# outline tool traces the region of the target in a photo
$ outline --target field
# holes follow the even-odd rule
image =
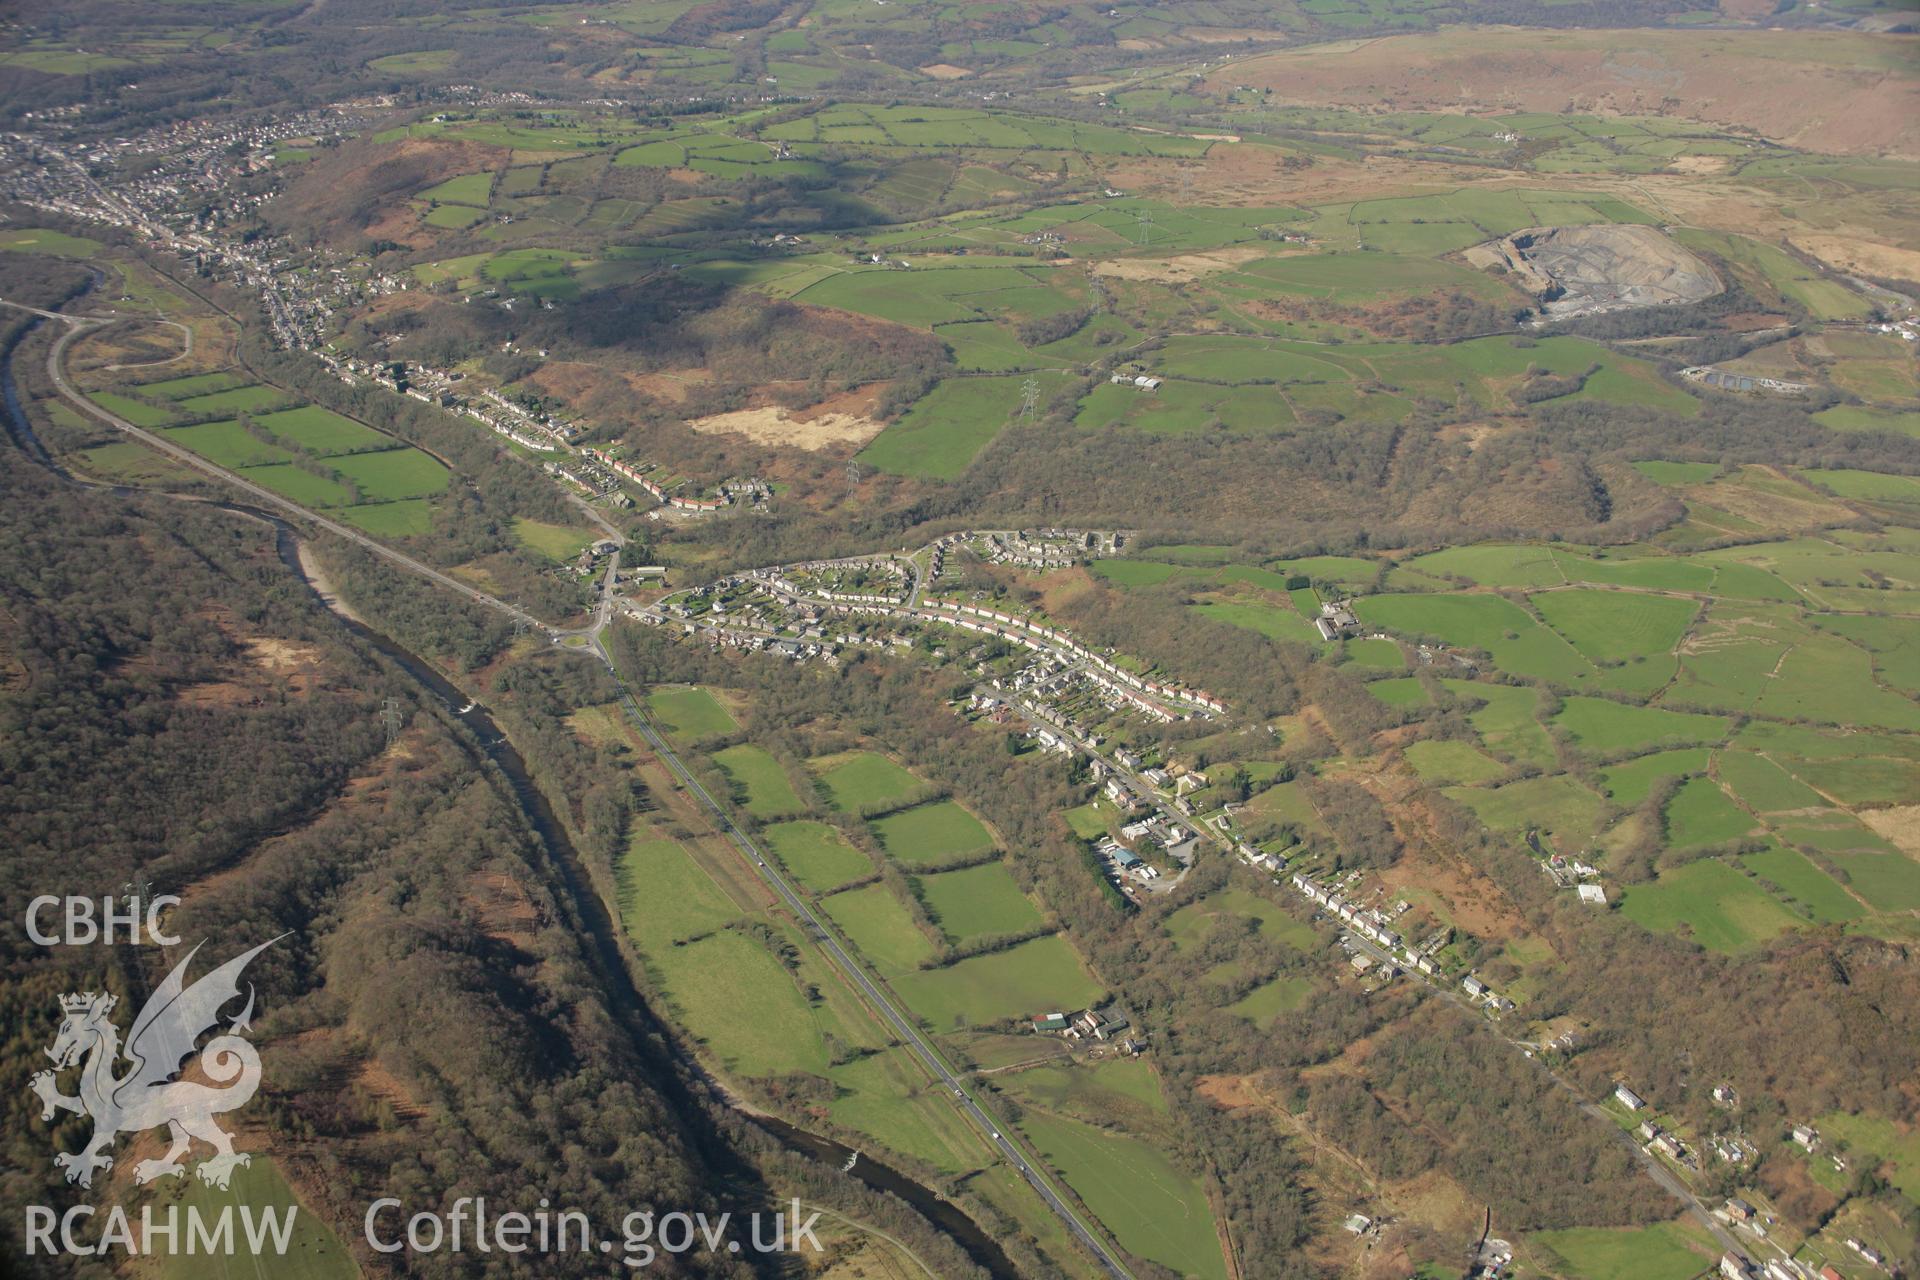
[[[930,915],[952,942],[965,942],[977,937],[1015,933],[1040,923],[1041,914],[1021,892],[1005,866],[995,861],[972,867],[918,878],[916,885]]]
[[[764,820],[790,816],[804,811],[805,807],[779,763],[764,748],[749,743],[729,747],[714,754],[712,758],[733,782],[745,808],[751,815]]]
[[[170,1249],[160,1245],[155,1251],[158,1280],[250,1280],[267,1273],[292,1280],[353,1280],[361,1274],[351,1255],[319,1216],[300,1204],[272,1158],[256,1153],[249,1163],[234,1170],[225,1190],[213,1187],[192,1176],[158,1182],[153,1211],[156,1222],[165,1221],[171,1206],[179,1206],[183,1231],[187,1215],[197,1211],[203,1221],[214,1222],[224,1210],[232,1209],[237,1247],[232,1253],[187,1251],[184,1237]],[[246,1249],[246,1216],[267,1213],[291,1213],[292,1223],[286,1252],[255,1255]],[[405,1224],[397,1218],[392,1225],[403,1230]]]
[[[1761,888],[1721,860],[1702,859],[1664,873],[1651,885],[1635,885],[1626,891],[1621,912],[1644,927],[1657,932],[1679,933],[1709,950],[1728,953],[1749,949],[1802,922]]]
[[[1704,778],[1694,778],[1685,782],[1669,801],[1664,815],[1669,843],[1676,848],[1689,848],[1723,844],[1740,838],[1753,829],[1753,820],[1733,804],[1712,780]]]
[[[1818,923],[1842,922],[1858,918],[1864,913],[1862,908],[1840,885],[1801,854],[1793,850],[1775,847],[1740,856],[1740,863],[1776,888],[1780,896],[1791,904],[1796,903]]]
[[[1708,1246],[1696,1243],[1694,1230],[1672,1223],[1636,1228],[1568,1228],[1534,1233],[1529,1239],[1564,1264],[1566,1274],[1576,1280],[1690,1280],[1708,1270],[1710,1260],[1703,1251]]]
[[[823,908],[853,942],[863,955],[885,973],[892,974],[915,971],[921,962],[934,956],[934,947],[922,933],[906,909],[884,884],[874,884],[858,889],[836,894],[822,901]]]
[[[1670,711],[1660,708],[1644,707],[1591,697],[1568,697],[1554,723],[1569,733],[1579,747],[1599,754],[1616,753],[1626,748],[1641,751],[1660,747],[1721,741],[1731,729],[1727,721],[1719,717]]]
[[[232,468],[291,462],[293,455],[288,451],[258,439],[236,421],[223,421],[163,430],[161,434],[171,441],[193,451],[220,466]]]
[[[289,463],[242,467],[238,473],[294,502],[317,507],[343,507],[351,502],[352,494],[347,488],[334,480],[296,467]]]
[[[405,500],[361,504],[339,508],[336,513],[344,520],[371,534],[388,537],[409,537],[427,533],[432,528],[432,505],[427,499],[403,499]]]
[[[160,408],[113,392],[97,391],[89,393],[88,398],[107,411],[137,426],[150,429],[163,426],[178,419],[178,414],[170,408]]]
[[[597,538],[593,531],[570,526],[553,524],[522,517],[513,522],[514,535],[522,544],[554,561],[561,563],[571,562]]]
[[[909,1006],[937,1031],[982,1025],[1048,1011],[1081,1009],[1098,1001],[1104,991],[1086,972],[1069,944],[1058,935],[1039,938],[1007,950],[971,957],[940,969],[904,974],[894,979],[894,985]]]
[[[859,813],[874,807],[888,805],[911,795],[924,785],[918,778],[883,755],[867,750],[836,758],[811,762],[814,770],[831,793],[834,808],[839,811]]]
[[[276,388],[258,385],[232,388],[176,400],[181,409],[195,416],[220,416],[241,413],[253,414],[284,401],[287,395]]]
[[[0,231],[0,251],[47,254],[82,259],[90,258],[104,248],[100,243],[89,238],[70,235],[44,228],[19,228]]]
[[[1410,744],[1403,754],[1422,780],[1432,785],[1487,782],[1508,773],[1508,767],[1491,759],[1467,743],[1449,740],[1430,740]]]
[[[1690,601],[1640,593],[1578,590],[1543,591],[1530,598],[1549,626],[1594,662],[1637,660],[1672,652],[1693,619],[1698,607]]]
[[[859,461],[887,472],[927,479],[951,480],[958,477],[1021,409],[1023,380],[1014,376],[946,379],[913,405],[899,420],[885,429],[856,457]],[[1042,377],[1043,391],[1053,378]]]
[[[1231,930],[1238,930],[1250,919],[1262,938],[1282,943],[1301,951],[1309,951],[1319,943],[1312,927],[1294,918],[1275,903],[1238,889],[1227,889],[1181,908],[1168,918],[1167,930],[1179,946],[1197,945],[1214,929],[1224,924]]]
[[[1189,1275],[1222,1280],[1227,1274],[1202,1183],[1173,1164],[1154,1143],[1037,1110],[1029,1110],[1020,1124],[1034,1145],[1126,1249]]]
[[[338,456],[328,460],[330,466],[354,482],[368,500],[385,501],[434,496],[445,490],[449,477],[449,471],[434,458],[416,449],[400,448],[366,453]]]
[[[767,826],[762,833],[768,847],[802,884],[816,892],[832,889],[851,880],[872,874],[874,868],[865,855],[850,845],[830,825],[812,820],[799,820]]]
[[[1275,979],[1255,988],[1235,1003],[1225,1006],[1226,1010],[1253,1023],[1264,1030],[1283,1012],[1290,1012],[1301,1007],[1312,993],[1312,982],[1308,979],[1296,976],[1287,976]]]
[[[736,905],[677,841],[649,838],[644,831],[631,840],[615,869],[622,923],[631,937],[649,954],[661,953],[679,943],[722,927],[741,915]]]
[[[674,736],[687,740],[735,732],[739,729],[738,723],[710,691],[694,686],[682,687],[657,687],[647,694],[648,712]]]
[[[906,864],[914,866],[938,865],[989,851],[993,846],[992,838],[978,820],[951,800],[920,805],[876,819],[872,824],[875,835],[889,855]]]
[[[1534,826],[1576,848],[1584,846],[1598,831],[1601,803],[1595,794],[1568,776],[1527,779],[1490,790],[1454,787],[1446,793],[1469,806],[1489,828],[1518,832]]]
[[[273,413],[253,415],[255,422],[278,437],[289,440],[316,454],[324,456],[390,448],[394,442],[391,438],[324,408],[309,405]]]
[[[741,933],[723,930],[681,947],[672,947],[648,958],[661,976],[669,1001],[680,1022],[730,1070],[744,1076],[776,1076],[795,1071],[819,1071],[826,1062],[820,1029],[793,977],[762,945]]]
[[[1565,684],[1599,684],[1599,673],[1566,641],[1538,624],[1523,609],[1502,597],[1490,595],[1386,595],[1363,598],[1354,607],[1363,621],[1411,636],[1433,636],[1450,645],[1487,651],[1501,670]]]

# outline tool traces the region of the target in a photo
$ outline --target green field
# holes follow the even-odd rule
[[[175,400],[180,409],[196,417],[229,415],[241,413],[253,414],[284,401],[288,396],[277,388],[260,385],[251,385],[222,390]],[[150,388],[142,388],[143,392],[151,394]]]
[[[1920,504],[1920,478],[1854,470],[1827,470],[1807,469],[1799,474],[1843,497],[1907,505]]]
[[[308,405],[272,413],[253,415],[255,423],[278,437],[292,442],[317,455],[325,456],[391,448],[395,442],[392,438],[334,412],[318,406]]]
[[[811,766],[830,792],[834,809],[844,812],[860,812],[894,803],[912,795],[924,786],[920,779],[885,756],[869,751],[856,751],[832,759],[813,761]]]
[[[154,1274],[161,1280],[254,1280],[266,1274],[291,1280],[356,1280],[361,1274],[351,1255],[321,1217],[300,1204],[272,1158],[255,1153],[249,1163],[234,1170],[224,1191],[193,1176],[161,1180],[157,1185],[152,1211],[157,1224],[167,1219],[169,1207],[178,1205],[183,1232],[188,1215],[197,1212],[203,1221],[213,1222],[227,1209],[233,1210],[236,1247],[231,1253],[186,1250],[184,1236],[171,1248],[156,1244]],[[267,1213],[294,1213],[286,1251],[255,1254],[247,1247],[246,1216]],[[404,1233],[404,1217],[383,1218],[380,1230],[397,1235]]]
[[[884,884],[873,884],[822,899],[822,907],[867,959],[888,975],[915,971],[921,962],[934,956],[934,948],[907,910]]]
[[[1697,1242],[1697,1231],[1675,1222],[1635,1228],[1579,1227],[1535,1232],[1530,1239],[1560,1261],[1569,1280],[1689,1280],[1710,1270],[1709,1244]]]
[[[103,245],[89,238],[73,236],[43,228],[19,228],[0,231],[0,251],[47,254],[82,259],[89,258],[103,250]]]
[[[488,202],[494,175],[490,172],[482,172],[455,177],[418,193],[418,198],[445,204],[465,205],[484,209]]]
[[[432,526],[432,505],[427,499],[407,499],[403,500],[361,504],[339,508],[334,514],[371,534],[390,537],[415,536],[429,532]]]
[[[857,456],[858,460],[886,472],[922,478],[948,480],[957,478],[1014,417],[1021,407],[1023,379],[1014,377],[948,378],[919,400],[900,419],[885,429]],[[1043,385],[1056,380],[1051,376],[1041,379]]]
[[[353,480],[366,499],[383,501],[434,496],[445,490],[449,477],[448,469],[431,456],[412,448],[397,448],[375,452],[347,455],[329,459],[328,465]]]
[[[1595,794],[1569,776],[1530,778],[1490,790],[1460,787],[1447,788],[1447,794],[1471,808],[1486,826],[1497,830],[1520,831],[1534,826],[1574,847],[1582,847],[1595,836],[1600,821],[1602,801]]]
[[[1318,647],[1323,644],[1320,635],[1307,620],[1288,606],[1257,603],[1218,602],[1192,605],[1195,612],[1212,619],[1256,631],[1272,639]]]
[[[874,867],[865,854],[851,845],[832,827],[825,823],[809,820],[797,820],[770,825],[761,832],[767,846],[802,884],[816,892],[832,889],[851,880],[872,874]]]
[[[178,400],[249,385],[247,379],[231,372],[218,371],[183,376],[140,385],[137,389],[140,395]]]
[[[909,1006],[938,1032],[1053,1011],[1072,1011],[1098,1002],[1105,991],[1086,971],[1065,938],[1055,935],[1032,940],[1010,949],[972,957],[940,969],[902,974],[893,983]]]
[[[1432,785],[1485,782],[1506,775],[1508,767],[1488,757],[1467,743],[1453,740],[1423,740],[1409,745],[1402,753],[1422,780]]]
[[[1754,819],[1734,805],[1711,779],[1694,778],[1684,782],[1668,803],[1664,814],[1669,845],[1681,849],[1723,844],[1738,839],[1754,829]]]
[[[101,391],[88,393],[88,398],[109,413],[115,415],[136,426],[150,429],[163,426],[178,419],[179,414],[170,407],[153,406],[117,393]]]
[[[1406,669],[1406,658],[1399,645],[1394,641],[1369,637],[1346,641],[1344,648],[1347,662],[1353,666],[1397,671]]]
[[[1684,748],[1644,755],[1604,770],[1600,776],[1602,789],[1614,803],[1624,807],[1635,807],[1644,802],[1658,781],[1665,778],[1706,772],[1711,762],[1711,753],[1706,748]]]
[[[1239,1000],[1225,1007],[1226,1011],[1249,1021],[1263,1029],[1269,1028],[1280,1014],[1298,1009],[1305,1003],[1313,989],[1312,981],[1305,977],[1291,975],[1276,978],[1255,988]]]
[[[1637,660],[1671,652],[1681,639],[1698,608],[1692,601],[1633,592],[1570,589],[1537,593],[1530,599],[1547,623],[1593,662]]]
[[[953,801],[945,800],[912,807],[875,820],[872,827],[882,846],[891,857],[915,867],[937,865],[989,851],[993,846],[992,837],[979,821]]]
[[[1216,929],[1223,926],[1236,933],[1252,921],[1259,936],[1303,952],[1313,950],[1319,939],[1311,926],[1293,917],[1276,903],[1240,889],[1225,889],[1182,907],[1167,918],[1167,928],[1177,945],[1184,947],[1197,945]]]
[[[746,1077],[782,1075],[797,1071],[821,1071],[827,1061],[819,1025],[795,979],[765,947],[741,933],[724,929],[681,947],[671,947],[649,957],[649,965],[658,972],[678,1021],[731,1071]]]
[[[1817,923],[1841,922],[1854,919],[1864,914],[1862,907],[1838,883],[1799,852],[1789,849],[1774,847],[1744,855],[1740,858],[1741,864],[1775,886],[1787,897],[1797,902]]]
[[[1599,674],[1581,654],[1554,632],[1542,627],[1519,606],[1497,595],[1386,595],[1362,598],[1353,607],[1363,621],[1412,636],[1432,636],[1452,646],[1487,651],[1502,671],[1568,684],[1600,684]]]
[[[257,438],[236,421],[220,421],[164,430],[160,433],[170,441],[184,447],[222,467],[233,468],[291,462],[293,455],[286,450]]]
[[[1469,721],[1488,750],[1524,763],[1547,765],[1555,761],[1552,742],[1536,718],[1540,695],[1531,689],[1482,682],[1448,679],[1440,683],[1454,697],[1485,703],[1469,713]]]
[[[1760,887],[1725,863],[1709,857],[1663,873],[1654,884],[1633,886],[1625,891],[1622,913],[1651,931],[1683,934],[1709,950],[1730,953],[1748,949],[1802,922]]]
[[[961,943],[978,937],[1016,933],[1041,922],[1041,912],[1022,894],[1007,868],[996,861],[968,868],[917,878],[917,887],[930,915],[952,942]]]
[[[633,837],[614,868],[622,926],[649,956],[689,939],[723,927],[741,914],[739,909],[678,841],[654,838],[644,829]]]
[[[569,564],[599,536],[593,531],[520,517],[513,520],[514,535],[522,544],[556,562]]]
[[[1034,1145],[1124,1248],[1185,1275],[1221,1280],[1227,1275],[1207,1195],[1201,1182],[1172,1163],[1156,1143],[1035,1109],[1028,1111],[1020,1125]]]
[[[344,486],[330,478],[313,474],[288,463],[241,467],[238,474],[277,493],[293,502],[312,507],[342,507],[351,501],[352,495]]]
[[[806,808],[777,760],[761,746],[748,743],[729,747],[714,754],[712,758],[729,777],[747,812],[763,820],[785,817],[803,812]]]
[[[741,726],[710,691],[696,686],[657,687],[647,694],[648,713],[672,735],[687,740],[735,732]]]
[[[1660,708],[1644,707],[1597,698],[1577,696],[1566,698],[1553,723],[1568,733],[1583,750],[1604,754],[1625,750],[1646,751],[1661,747],[1718,742],[1730,732],[1729,722],[1719,717],[1670,711]]]

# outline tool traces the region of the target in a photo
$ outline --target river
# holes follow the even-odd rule
[[[465,695],[428,662],[352,614],[303,564],[297,533],[279,516],[240,503],[209,503],[272,525],[281,562],[340,622],[406,672],[474,735],[489,760],[499,769],[528,822],[545,847],[584,919],[602,925],[588,941],[600,949],[602,967],[623,990],[608,992],[609,998],[629,1000],[651,1022],[652,1012],[627,980],[624,958],[603,930],[612,925],[574,845],[546,798],[533,781],[525,761],[485,707]],[[912,1178],[844,1144],[770,1116],[742,1109],[739,1113],[793,1151],[840,1169],[852,1164],[851,1173],[868,1186],[900,1198],[960,1245],[971,1259],[997,1277],[1017,1277],[1017,1271],[997,1242],[956,1205]],[[0,353],[0,396],[5,404],[8,434],[29,460],[68,480],[74,480],[51,456],[37,436],[19,398],[12,357],[19,343],[43,321],[23,327]],[[101,486],[118,495],[134,492],[121,486]]]

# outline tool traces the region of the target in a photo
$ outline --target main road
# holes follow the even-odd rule
[[[951,1091],[963,1110],[1107,1271],[1119,1280],[1133,1280],[1130,1270],[1098,1231],[1089,1226],[1007,1134],[1009,1128],[996,1118],[933,1046],[906,1011],[870,975],[682,761],[646,715],[614,663],[600,635],[610,621],[618,559],[616,551],[590,627],[559,630],[512,605],[383,544],[356,529],[305,508],[93,403],[69,383],[64,370],[65,349],[75,338],[118,317],[76,317],[0,300],[0,304],[16,307],[69,325],[49,353],[47,368],[52,383],[74,406],[185,466],[235,486],[260,503],[331,532],[408,571],[559,638],[584,635],[616,679],[622,705],[652,750],[713,815],[723,830],[799,920],[803,921],[838,967],[855,983],[903,1042],[909,1045],[937,1080]]]
[[[1006,1136],[1009,1128],[991,1113],[921,1031],[915,1021],[844,946],[802,896],[689,769],[644,712],[597,635],[592,644],[619,684],[621,704],[649,747],[716,820],[723,831],[841,969],[854,982],[902,1041],[910,1046],[936,1080],[949,1089],[969,1117],[1112,1276],[1131,1280],[1131,1273],[1099,1232],[1089,1227],[1053,1186],[1049,1177],[1030,1162],[1022,1149]]]

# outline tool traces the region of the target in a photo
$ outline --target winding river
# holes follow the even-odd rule
[[[600,949],[602,966],[621,990],[609,991],[610,998],[627,1001],[651,1022],[653,1014],[627,980],[624,959],[604,930],[612,925],[574,844],[546,798],[534,782],[525,761],[486,708],[463,693],[427,661],[351,615],[317,586],[302,563],[297,532],[277,515],[242,504],[219,502],[210,504],[272,525],[278,554],[286,567],[341,623],[403,670],[470,731],[509,785],[509,790],[561,876],[583,919],[600,924],[588,941]],[[842,1143],[757,1112],[742,1110],[740,1114],[797,1153],[851,1173],[868,1186],[900,1198],[962,1247],[972,1260],[997,1277],[1016,1277],[1018,1273],[998,1243],[957,1206],[920,1182]],[[0,354],[0,398],[4,398],[9,435],[31,461],[70,479],[37,437],[21,403],[13,369],[14,348],[43,321],[22,328]],[[100,486],[116,494],[133,492],[123,487]]]

